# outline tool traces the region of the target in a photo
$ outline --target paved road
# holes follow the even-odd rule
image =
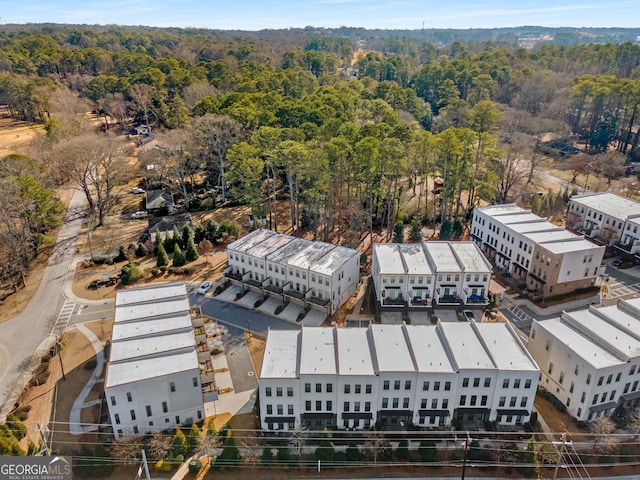
[[[257,376],[255,371],[245,342],[243,329],[226,324],[218,320],[220,330],[234,389],[236,393],[254,389],[258,386]]]
[[[84,211],[84,196],[80,190],[76,190],[59,233],[57,241],[38,289],[23,312],[9,321],[0,324],[0,418],[1,420],[13,405],[28,378],[29,366],[37,363],[40,357],[55,339],[54,328],[59,317],[61,323],[69,321],[70,313],[75,306],[70,304],[61,296],[68,268],[74,257],[76,240],[81,228]]]

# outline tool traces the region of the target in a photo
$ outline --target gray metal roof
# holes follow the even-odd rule
[[[611,192],[600,192],[598,193],[584,194],[571,197],[571,202],[577,204],[582,205],[593,210],[600,212],[611,217],[622,221],[626,220],[629,216],[640,214],[640,203],[629,198],[618,195]]]

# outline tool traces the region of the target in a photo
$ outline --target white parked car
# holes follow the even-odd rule
[[[148,216],[148,212],[146,211],[136,211],[138,212],[134,212],[131,216],[132,219],[140,219],[147,218]]]
[[[145,190],[141,188],[135,187],[137,188],[132,188],[130,191],[130,193],[137,194],[144,194],[145,192]]]
[[[462,311],[462,312],[465,317],[469,322],[475,320],[475,316],[473,311],[471,310],[466,309]]]
[[[202,295],[206,294],[208,290],[212,287],[212,283],[208,281],[207,281],[203,283],[202,283],[198,289],[197,288],[197,293]]]

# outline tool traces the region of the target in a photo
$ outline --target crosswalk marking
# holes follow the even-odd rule
[[[628,285],[615,281],[608,284],[609,289],[609,293],[606,298],[616,298],[640,292],[640,282],[634,284]]]
[[[61,336],[65,331],[67,327],[75,309],[76,303],[66,299],[59,313],[52,333],[56,333],[56,336]]]
[[[508,308],[509,313],[510,312],[517,318],[521,321],[527,321],[531,319],[532,317],[522,310],[516,305],[514,305]]]

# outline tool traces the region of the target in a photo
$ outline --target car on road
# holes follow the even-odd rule
[[[141,188],[135,187],[136,188],[131,188],[130,193],[137,194],[144,194],[145,192],[145,190]]]
[[[623,261],[621,258],[617,258],[612,261],[611,265],[615,267],[620,267],[618,266],[622,265]]]
[[[146,211],[135,211],[131,216],[132,219],[140,219],[147,218],[148,216],[148,212]]]
[[[202,295],[206,294],[208,290],[212,287],[212,283],[208,281],[202,283],[197,290],[197,293]]]
[[[462,311],[462,313],[468,322],[475,320],[475,316],[473,311],[471,310],[466,309]]]

